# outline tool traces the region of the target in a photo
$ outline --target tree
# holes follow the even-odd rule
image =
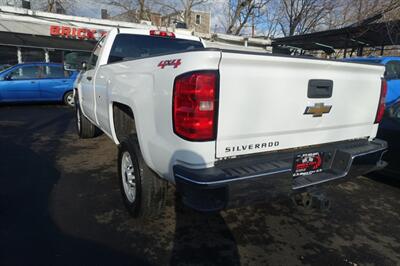
[[[332,2],[327,0],[281,0],[281,10],[282,16],[279,22],[280,27],[282,32],[284,36],[292,36],[296,34],[302,34],[314,31],[321,25],[324,23],[324,19],[327,15],[327,11],[331,9]]]
[[[282,15],[279,6],[280,3],[277,1],[271,1],[266,8],[266,12],[265,10],[264,15],[261,19],[262,29],[263,33],[264,31],[264,36],[267,37],[272,38],[276,36],[276,35],[280,33],[279,28],[279,22],[281,21]]]
[[[400,1],[396,0],[338,0],[336,6],[329,12],[329,16],[327,20],[327,28],[331,29],[334,28],[338,28],[355,24],[360,23],[368,19],[374,18],[379,20],[380,14],[383,14],[384,20],[388,20],[399,19],[400,17],[399,15]]]
[[[262,15],[264,8],[271,0],[228,0],[228,4],[227,8],[228,12],[228,24],[226,29],[226,33],[229,34],[239,35],[243,29],[245,25],[247,25],[250,19],[252,20],[253,27],[255,27],[256,21]]]
[[[149,13],[149,1],[145,0],[108,0],[104,3],[121,9],[129,14],[135,14],[133,15],[132,16],[132,20],[136,22],[140,22],[140,20],[150,20]]]
[[[206,3],[207,5],[208,0],[173,0],[169,1],[156,1],[157,5],[161,6],[160,7],[161,12],[166,13],[175,13],[180,14],[181,17],[183,21],[186,25],[190,25],[191,23],[191,17],[193,9],[199,7],[204,7]]]
[[[44,11],[48,12],[57,13],[61,12],[62,13],[67,13],[72,10],[75,1],[73,0],[37,0],[39,1],[32,2],[32,8],[35,9]]]

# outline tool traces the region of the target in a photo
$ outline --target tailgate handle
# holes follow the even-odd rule
[[[307,93],[308,98],[329,98],[332,96],[333,86],[333,82],[332,80],[312,79],[313,80],[309,80],[308,87],[308,95]]]

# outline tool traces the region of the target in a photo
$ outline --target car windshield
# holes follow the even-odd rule
[[[171,52],[177,52],[203,48],[203,44],[199,41],[195,41],[183,39],[168,38],[160,37],[138,35],[126,34],[119,34],[116,38],[111,50],[109,58],[107,63],[112,63],[125,60],[129,60],[141,58],[155,55],[159,55]]]

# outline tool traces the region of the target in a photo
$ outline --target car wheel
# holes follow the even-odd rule
[[[97,128],[83,115],[79,106],[80,105],[76,105],[76,124],[77,132],[80,138],[91,138],[95,137]]]
[[[63,100],[65,105],[72,107],[76,106],[75,105],[75,103],[73,93],[74,92],[70,91],[66,93],[65,94]]]
[[[118,174],[121,192],[124,204],[133,217],[144,219],[160,215],[165,206],[167,187],[167,182],[158,177],[146,164],[142,156],[136,135],[129,135],[121,144],[119,148],[118,159]]]

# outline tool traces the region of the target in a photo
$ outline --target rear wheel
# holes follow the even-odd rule
[[[65,94],[63,98],[63,101],[65,105],[72,107],[76,106],[75,105],[75,103],[73,93],[74,92],[70,91],[66,93]]]
[[[122,142],[119,148],[118,161],[118,175],[120,183],[120,187],[124,204],[133,217],[142,218],[148,218],[160,215],[165,206],[167,187],[167,182],[158,177],[146,164],[143,159],[137,139],[136,135],[130,135]]]
[[[80,105],[76,105],[76,122],[77,132],[80,138],[91,138],[95,137],[96,133],[96,126],[95,126],[83,115],[79,106]]]

